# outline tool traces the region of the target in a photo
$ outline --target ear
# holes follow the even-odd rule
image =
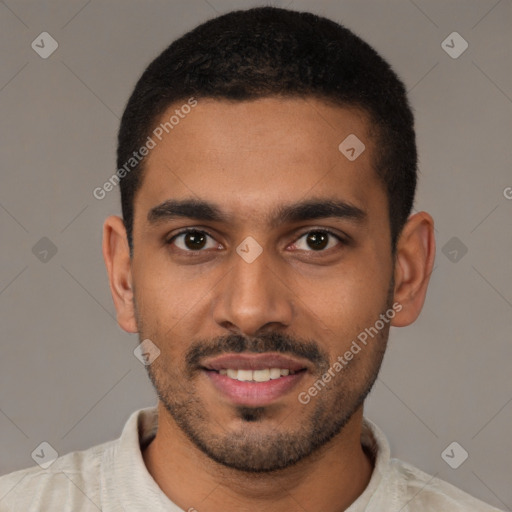
[[[427,212],[418,212],[410,217],[404,227],[397,243],[395,263],[395,278],[394,301],[399,303],[402,307],[396,314],[390,325],[401,327],[409,325],[415,321],[419,315],[423,306],[435,258],[434,220]]]
[[[134,303],[134,297],[132,281],[131,263],[126,231],[123,221],[119,216],[110,216],[105,220],[103,228],[103,235],[102,250],[108,274],[111,292],[117,313],[117,319],[118,323],[123,330],[132,333],[138,332],[136,321]]]

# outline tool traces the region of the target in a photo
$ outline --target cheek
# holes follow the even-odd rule
[[[170,328],[189,312],[193,312],[194,305],[199,306],[200,299],[204,294],[205,282],[185,280],[183,274],[179,270],[173,269],[168,262],[162,261],[162,257],[139,259],[145,263],[134,265],[134,278],[139,315],[148,327],[154,326],[160,323],[165,327]]]
[[[156,265],[147,264],[144,269],[140,269],[136,276],[137,282],[144,283],[135,287],[140,335],[153,341],[157,344],[163,354],[162,363],[171,364],[181,368],[186,352],[192,341],[198,337],[202,326],[208,317],[211,297],[208,291],[213,285],[206,277],[195,279],[185,278],[183,272],[176,271],[169,268],[165,272],[156,270]]]
[[[301,301],[305,306],[305,312],[310,321],[323,323],[324,331],[324,338],[328,344],[339,349],[340,345],[350,341],[368,326],[373,325],[385,308],[390,278],[389,270],[379,267],[375,261],[372,265],[367,264],[368,260],[361,260],[367,263],[365,265],[354,262],[334,271],[327,277],[321,280],[313,280],[306,286],[301,286],[302,291]],[[337,339],[332,340],[333,336]]]

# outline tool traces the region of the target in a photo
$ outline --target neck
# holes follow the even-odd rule
[[[144,461],[150,474],[169,499],[184,510],[206,509],[210,512],[223,512],[227,510],[250,511],[261,508],[271,512],[288,512],[299,504],[306,510],[343,511],[360,496],[368,484],[373,468],[372,463],[363,450],[360,442],[363,412],[362,407],[354,414],[341,432],[314,454],[289,468],[269,473],[248,473],[228,468],[212,460],[201,451],[188,439],[174,422],[160,401],[158,407],[159,419],[158,430],[154,440],[143,452]]]

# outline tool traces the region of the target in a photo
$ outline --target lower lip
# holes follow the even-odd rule
[[[294,374],[263,382],[243,381],[239,381],[214,371],[202,370],[213,384],[217,390],[229,398],[232,403],[236,405],[253,406],[264,406],[269,404],[282,397],[293,389],[303,377],[305,371],[301,371]]]

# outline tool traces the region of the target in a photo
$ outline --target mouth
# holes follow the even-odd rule
[[[226,354],[205,361],[202,366],[203,372],[217,391],[234,405],[240,405],[258,407],[269,405],[290,392],[307,373],[309,364],[290,357],[279,354]]]

